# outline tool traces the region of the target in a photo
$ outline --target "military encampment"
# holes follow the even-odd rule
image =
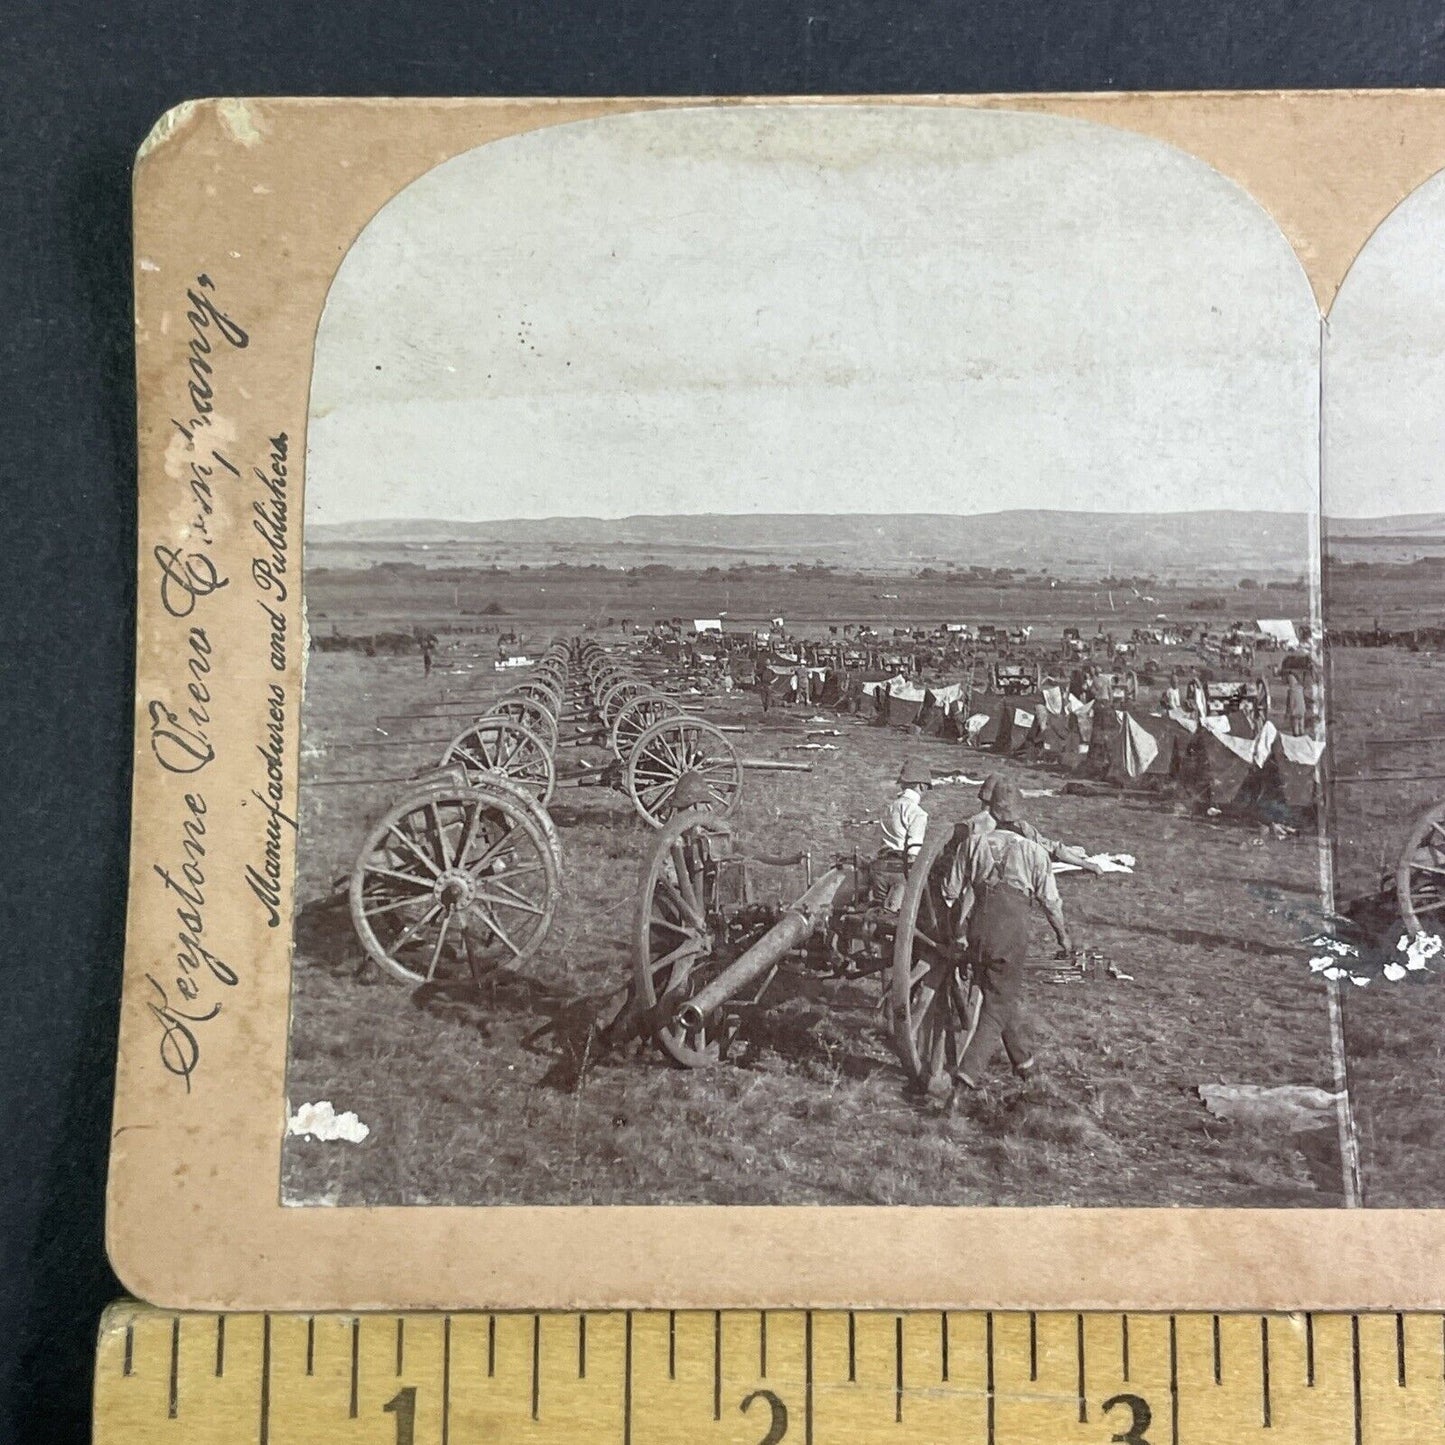
[[[1028,1202],[1310,1203],[1337,1199],[1341,1178],[1336,1133],[1220,1123],[1204,1106],[1201,1086],[1330,1087],[1325,1007],[1306,960],[1323,923],[1321,895],[1322,673],[1304,585],[1281,580],[1272,595],[1295,612],[1295,644],[1255,635],[1245,662],[1229,642],[1245,630],[1228,593],[1192,579],[1148,579],[1148,603],[1108,579],[921,567],[878,574],[843,567],[464,565],[454,553],[416,567],[397,545],[322,533],[313,539],[291,1079],[294,1098],[337,1097],[373,1130],[350,1153],[287,1146],[287,1196],[361,1203],[411,1200]],[[438,639],[428,672],[420,640]]]

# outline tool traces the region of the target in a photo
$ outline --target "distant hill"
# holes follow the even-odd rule
[[[497,555],[531,561],[538,554],[560,560],[632,565],[649,555],[683,566],[732,560],[818,561],[849,568],[897,569],[934,563],[1044,568],[1061,575],[1081,569],[1125,575],[1210,571],[1300,574],[1309,550],[1309,526],[1304,513],[1223,510],[1174,513],[1092,513],[1015,509],[983,514],[849,514],[639,515],[613,519],[574,517],[467,522],[384,520],[308,526],[308,542],[326,551],[436,551],[451,561],[463,554],[495,559]]]
[[[1434,512],[1365,518],[1329,518],[1326,522],[1326,532],[1332,538],[1345,538],[1414,537],[1433,540],[1445,537],[1445,513]]]

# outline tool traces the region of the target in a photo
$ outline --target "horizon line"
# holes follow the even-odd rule
[[[1224,516],[1261,516],[1291,518],[1317,518],[1326,523],[1393,522],[1433,516],[1445,521],[1445,510],[1342,516],[1302,509],[1202,507],[1198,508],[1125,511],[1085,508],[1008,508],[969,512],[911,511],[843,511],[633,512],[608,515],[593,513],[558,513],[535,516],[514,516],[482,518],[451,516],[363,516],[340,521],[308,521],[309,528],[382,524],[417,524],[510,525],[520,523],[576,522],[619,522],[649,520],[691,520],[789,517],[794,518],[820,517],[894,520],[948,518],[956,519],[1019,516],[1088,516],[1117,518]]]

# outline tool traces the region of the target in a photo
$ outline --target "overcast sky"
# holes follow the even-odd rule
[[[1144,137],[1052,116],[902,107],[724,108],[638,114],[562,126],[481,147],[435,168],[385,206],[341,264],[319,331],[310,420],[307,518],[315,523],[405,517],[468,519],[668,512],[971,512],[1023,507],[1149,512],[1206,508],[1314,509],[1317,499],[1318,316],[1310,287],[1285,238],[1245,194],[1201,162]]]
[[[1351,517],[1445,511],[1445,260],[1445,177],[1436,176],[1413,193],[1381,224],[1352,265],[1330,312],[1325,357],[1324,490],[1326,516]]]

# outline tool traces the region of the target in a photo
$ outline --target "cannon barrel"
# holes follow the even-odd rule
[[[855,883],[855,868],[850,865],[841,865],[820,876],[785,912],[783,917],[761,938],[718,974],[715,979],[679,1007],[676,1016],[677,1023],[685,1029],[697,1029],[711,1013],[741,993],[778,963],[788,952],[804,943],[826,920],[834,906],[847,901]]]

